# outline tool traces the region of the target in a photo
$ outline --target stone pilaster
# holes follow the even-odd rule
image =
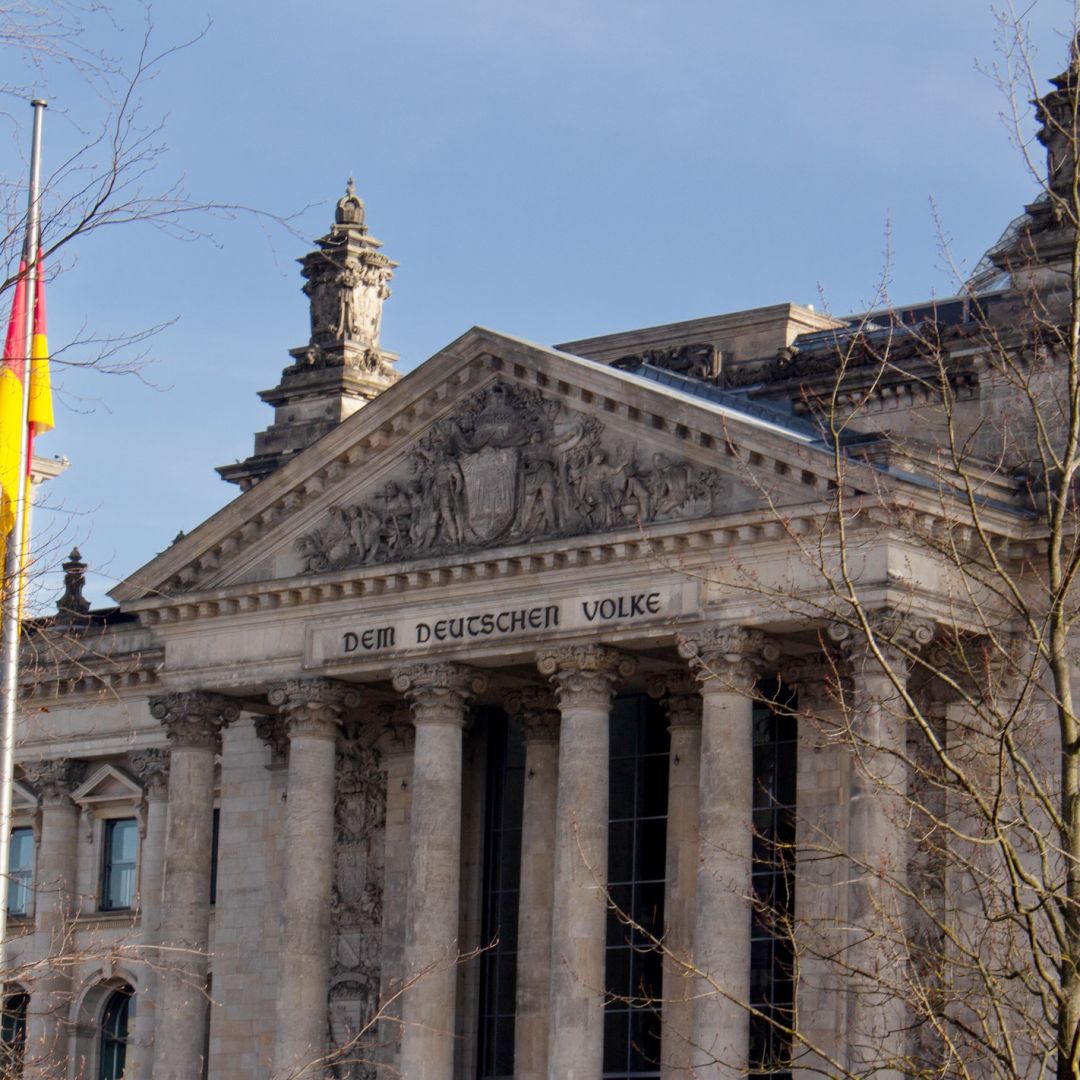
[[[846,718],[853,756],[848,793],[848,852],[849,858],[848,919],[853,939],[839,960],[845,972],[848,1066],[855,1073],[871,1067],[879,1080],[899,1080],[904,1073],[909,1017],[896,987],[903,984],[907,957],[892,928],[905,918],[909,847],[906,829],[908,777],[906,761],[908,711],[903,698],[917,654],[934,636],[934,624],[887,608],[871,613],[868,633],[850,625],[834,625],[829,632],[847,658],[853,686],[852,705]]]
[[[554,861],[558,766],[559,710],[554,696],[548,687],[532,686],[510,694],[505,701],[508,712],[520,718],[525,748],[525,773],[522,826],[518,932],[514,1075],[517,1080],[545,1080],[547,1073],[547,1045],[550,1022],[550,976]]]
[[[405,978],[415,982],[404,992],[401,1072],[411,1080],[450,1080],[453,1074],[460,885],[462,738],[468,704],[487,687],[486,676],[466,666],[454,663],[422,663],[395,671],[392,684],[410,703],[415,734],[410,833],[411,855],[405,934]]]
[[[129,1047],[130,1070],[133,1076],[151,1075],[156,1010],[158,957],[154,948],[160,941],[162,896],[168,810],[169,753],[167,749],[151,749],[129,753],[131,769],[143,784],[145,801],[145,831],[140,849],[139,882],[140,937],[142,948],[142,963],[139,974],[138,998],[136,1004],[134,1037]]]
[[[775,660],[779,652],[762,633],[737,626],[712,626],[690,634],[678,646],[700,686],[703,703],[700,758],[698,836],[699,847],[693,959],[703,977],[696,980],[693,1035],[695,1075],[705,1080],[743,1075],[748,1065],[749,1045],[748,1001],[750,964],[753,773],[753,739],[752,718],[754,685],[765,665]]]
[[[27,1017],[26,1076],[45,1078],[59,1075],[66,1061],[68,1024],[72,993],[71,970],[64,957],[71,950],[78,904],[76,890],[79,812],[70,795],[84,778],[88,763],[77,759],[52,759],[23,764],[24,774],[37,789],[40,803],[41,822],[35,881],[35,954],[44,962],[40,973],[33,981]]]
[[[282,919],[281,970],[278,987],[272,1075],[291,1076],[313,1068],[316,1076],[323,1070],[313,1063],[324,1061],[327,1051],[331,910],[334,863],[334,809],[336,774],[336,743],[344,708],[359,705],[360,693],[351,685],[324,678],[295,679],[269,689],[269,702],[280,708],[287,725],[289,743],[287,796],[284,829],[284,866],[285,886]]]
[[[155,1030],[153,1075],[156,1080],[186,1080],[201,1075],[206,1034],[207,1004],[205,994],[208,960],[209,920],[215,755],[220,748],[221,729],[239,715],[239,705],[220,695],[202,692],[174,692],[150,700],[151,714],[164,724],[170,745],[170,764],[168,782],[168,822],[166,830],[160,929],[159,1012],[169,1020]]]
[[[649,682],[649,693],[663,702],[668,716],[670,737],[666,851],[665,942],[666,950],[663,971],[663,1027],[661,1075],[667,1080],[686,1076],[692,1064],[694,980],[686,966],[693,956],[698,864],[698,830],[702,700],[697,680],[687,671],[676,671]]]
[[[561,713],[553,897],[548,1077],[552,1080],[592,1080],[601,1075],[603,1052],[604,955],[607,910],[606,897],[608,818],[609,814],[608,779],[610,704],[619,682],[633,674],[636,666],[634,659],[606,646],[563,646],[538,655],[538,670],[553,682]]]

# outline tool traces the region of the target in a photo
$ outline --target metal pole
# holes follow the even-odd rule
[[[31,103],[34,111],[30,177],[24,255],[26,270],[25,348],[18,481],[13,527],[8,537],[5,553],[2,610],[0,614],[0,702],[2,709],[0,716],[0,976],[6,968],[6,942],[15,737],[17,712],[21,610],[21,575],[24,563],[22,547],[24,518],[29,492],[27,453],[28,449],[28,418],[36,288],[36,266],[39,242],[39,197],[42,118],[47,102],[35,98]]]

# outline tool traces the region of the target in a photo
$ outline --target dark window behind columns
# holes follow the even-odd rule
[[[794,914],[795,891],[794,862],[796,807],[797,722],[793,711],[797,706],[793,691],[777,682],[761,683],[753,714],[754,736],[753,762],[754,792],[753,890],[757,908],[752,917],[751,946],[751,1003],[763,1016],[750,1018],[750,1059],[753,1078],[789,1080],[791,1074],[784,1071],[791,1061],[791,1042],[768,1018],[789,1026],[794,1014],[793,948],[787,927]]]
[[[609,910],[606,957],[606,986],[612,997],[605,1009],[603,1080],[660,1077],[661,983],[662,957],[650,944],[650,935],[662,937],[664,913],[669,737],[666,721],[658,702],[643,695],[627,695],[616,698],[611,713],[611,731],[608,883],[613,909]],[[618,914],[627,914],[647,932],[633,931]]]
[[[481,966],[477,1069],[478,1080],[513,1080],[517,934],[524,771],[524,748],[518,719],[506,717],[500,709],[478,709],[477,722],[488,725],[488,757],[485,835],[482,942],[490,946],[480,957]]]

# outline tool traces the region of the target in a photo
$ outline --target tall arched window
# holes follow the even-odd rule
[[[134,1017],[134,989],[126,983],[110,994],[105,1003],[101,1020],[101,1031],[99,1080],[121,1080],[124,1076],[129,1033]]]
[[[0,1014],[0,1079],[5,1080],[22,1076],[26,1037],[26,1020],[29,995],[21,991],[5,993]]]

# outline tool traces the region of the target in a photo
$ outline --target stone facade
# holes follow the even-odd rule
[[[545,348],[475,328],[399,382],[378,335],[393,264],[367,230],[364,207],[350,182],[330,232],[302,262],[312,335],[265,398],[277,412],[246,462],[219,470],[243,490],[233,503],[115,587],[116,609],[88,611],[76,551],[56,618],[41,620],[28,636],[14,825],[34,832],[33,903],[13,918],[8,961],[28,975],[26,1075],[99,1076],[108,1003],[135,994],[126,1052],[128,1077],[282,1080],[289,1077],[598,1080],[604,1076],[743,1076],[757,1051],[745,1007],[752,998],[757,732],[767,684],[797,692],[795,866],[800,876],[790,918],[867,926],[892,900],[869,866],[924,873],[891,801],[905,791],[903,696],[932,692],[912,675],[917,657],[957,629],[954,587],[935,552],[891,535],[869,510],[847,523],[862,554],[848,573],[873,619],[857,631],[800,558],[807,545],[838,551],[828,512],[837,481],[834,452],[814,420],[814,394],[837,375],[837,341],[852,325],[790,304]],[[665,792],[659,937],[667,946],[653,1000],[622,1004],[662,1013],[663,1025],[634,1068],[607,1064],[611,926],[606,882],[624,847],[610,763],[619,708],[648,710],[646,693],[663,704],[661,767],[648,775]],[[883,428],[934,438],[940,415],[921,411],[917,342],[909,366],[871,381],[855,340],[843,387],[873,418],[842,445],[845,491],[935,512],[924,460],[899,453]],[[808,959],[800,1017],[817,1050],[803,1065],[861,1069],[868,1044],[902,1058],[905,1023],[875,991]],[[957,423],[972,427],[1001,390],[967,355],[963,326],[941,322],[938,346],[956,351]],[[1002,544],[1023,544],[1023,490],[988,474]],[[885,962],[873,942],[840,946],[857,972]],[[492,904],[510,897],[518,916],[489,940]],[[500,989],[490,955],[516,955],[516,976]],[[130,869],[117,845],[130,820],[139,840]],[[842,836],[844,857],[807,858]],[[878,753],[854,754],[838,732]]]

